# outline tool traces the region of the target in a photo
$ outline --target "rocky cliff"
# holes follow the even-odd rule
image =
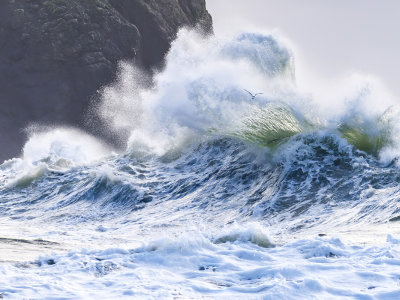
[[[125,59],[133,61],[149,72],[153,69],[161,67],[166,53],[179,28],[183,26],[197,26],[206,32],[211,32],[212,28],[211,18],[206,9],[205,0],[45,0],[41,1],[29,0],[1,0],[0,5],[0,162],[7,158],[18,155],[26,137],[23,129],[32,124],[37,123],[51,125],[71,125],[86,128],[85,113],[91,100],[100,87],[111,82],[115,76],[118,61]]]

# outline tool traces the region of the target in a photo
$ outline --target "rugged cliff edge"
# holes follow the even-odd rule
[[[36,123],[52,125],[72,125],[85,128],[85,114],[91,99],[100,87],[111,82],[115,76],[118,60],[129,59],[149,71],[162,66],[164,56],[180,27],[185,26],[197,26],[206,32],[212,32],[211,17],[206,9],[205,0],[45,0],[41,1],[27,0],[1,0],[0,5],[0,163],[5,159],[18,155],[26,137],[23,130],[28,125]]]

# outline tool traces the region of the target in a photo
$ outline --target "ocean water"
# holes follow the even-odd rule
[[[0,167],[0,294],[6,299],[339,299],[400,299],[400,172],[398,159],[400,155],[399,112],[395,99],[373,78],[358,75],[330,85],[317,81],[307,90],[299,84],[294,53],[279,37],[263,33],[242,33],[232,38],[204,37],[192,31],[181,30],[167,57],[166,67],[150,82],[138,69],[126,62],[121,63],[119,76],[115,83],[103,89],[101,100],[92,110],[127,148],[117,150],[74,128],[33,128],[21,156],[4,162]],[[263,94],[252,97],[247,91]]]

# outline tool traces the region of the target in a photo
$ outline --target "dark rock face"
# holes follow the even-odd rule
[[[26,137],[23,131],[29,124],[37,123],[51,125],[71,125],[90,129],[85,121],[86,111],[91,100],[101,86],[111,82],[114,78],[118,61],[128,59],[149,71],[162,66],[163,59],[180,26],[197,26],[207,32],[212,32],[212,20],[205,7],[205,0],[45,0],[41,1],[29,0],[1,0],[0,5],[0,162],[7,158],[17,156]]]
[[[212,32],[212,20],[206,9],[205,0],[134,0],[109,0],[110,4],[124,16],[128,20],[137,26],[143,38],[141,57],[143,63],[146,68],[161,64],[163,56],[168,50],[171,42],[174,38],[178,29],[184,24],[193,26],[198,24],[205,32]]]

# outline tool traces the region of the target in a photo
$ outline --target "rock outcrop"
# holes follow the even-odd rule
[[[88,126],[85,121],[86,112],[91,99],[102,86],[109,83],[114,79],[118,62],[125,59],[131,60],[149,72],[155,68],[162,67],[163,59],[180,26],[197,26],[206,32],[212,32],[212,22],[205,5],[205,0],[47,0],[40,1],[30,0],[1,0],[0,5],[0,161],[18,155],[26,137],[23,130],[29,125],[37,123],[51,125],[71,125],[84,128]]]

